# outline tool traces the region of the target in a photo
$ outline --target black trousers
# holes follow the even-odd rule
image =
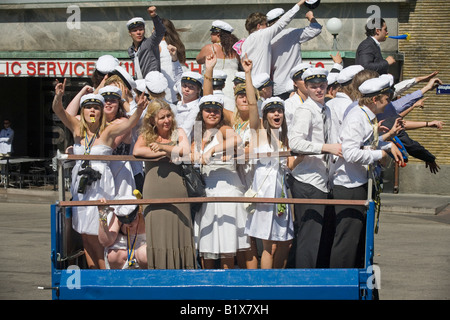
[[[366,206],[335,206],[335,233],[333,243],[331,250],[330,263],[330,268],[360,268],[364,266],[364,261],[366,225]],[[367,199],[368,186],[366,184],[359,187],[353,188],[348,188],[341,186],[334,186],[333,193],[335,199],[357,200],[363,200]]]
[[[318,256],[324,219],[326,205],[295,204],[294,209],[295,219],[297,226],[297,237],[295,245],[295,268],[316,268],[317,266]],[[327,199],[328,194],[318,189],[312,185],[300,182],[291,176],[288,179],[293,198],[308,199]]]

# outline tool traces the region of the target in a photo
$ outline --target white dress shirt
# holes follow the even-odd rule
[[[312,185],[324,192],[329,192],[328,181],[328,170],[322,153],[322,149],[324,142],[324,125],[322,115],[322,109],[325,108],[326,116],[330,119],[330,110],[327,106],[319,104],[309,97],[303,104],[299,105],[294,114],[293,120],[288,130],[289,147],[293,152],[298,153],[305,154],[302,162],[295,167],[292,173],[293,177],[298,181]],[[332,121],[327,121],[330,127]]]
[[[340,143],[339,140],[340,129],[342,125],[344,118],[344,114],[348,106],[353,102],[350,97],[346,94],[341,92],[337,92],[336,97],[325,103],[330,108],[331,114],[332,125],[330,137],[330,143]]]
[[[284,112],[286,120],[287,127],[290,128],[294,115],[295,112],[298,107],[304,103],[303,99],[296,93],[289,98],[285,100],[285,112]]]
[[[12,148],[12,144],[14,137],[14,130],[9,127],[10,128],[5,128],[0,131],[0,153],[3,154],[11,153],[13,151]]]
[[[288,83],[292,82],[289,74],[293,67],[301,63],[302,63],[301,50],[301,44],[316,37],[321,33],[322,27],[318,22],[313,22],[304,28],[289,28],[283,30],[272,39],[271,44],[271,54],[272,58],[271,66],[273,83],[274,81],[273,95],[276,96],[287,92],[286,88]]]
[[[365,106],[361,107],[355,105],[349,112],[343,121],[341,133],[339,138],[342,143],[342,148],[343,158],[339,158],[336,163],[333,184],[343,186],[349,188],[354,188],[362,185],[368,182],[368,165],[373,164],[382,158],[382,150],[389,150],[392,144],[379,140],[378,149],[373,150],[371,146],[374,139],[374,131],[373,127],[374,123],[375,115],[370,109]]]
[[[188,141],[190,141],[193,128],[197,115],[199,111],[199,103],[200,99],[196,99],[196,100],[186,103],[179,101],[176,107],[176,113],[175,117],[178,127],[182,128],[185,132],[188,138]]]

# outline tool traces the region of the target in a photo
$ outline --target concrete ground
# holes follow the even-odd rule
[[[426,195],[383,194],[379,233],[375,235],[375,252],[374,261],[380,271],[380,300],[450,300],[450,246],[450,216],[449,197]],[[51,290],[38,290],[38,286],[47,287],[51,286],[50,265],[50,206],[57,198],[56,193],[27,190],[0,189],[0,300],[51,300]]]

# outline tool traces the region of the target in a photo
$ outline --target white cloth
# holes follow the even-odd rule
[[[185,104],[180,100],[176,106],[176,112],[175,117],[178,127],[183,128],[188,138],[188,141],[190,141],[193,128],[197,115],[199,111],[199,104],[200,98]]]
[[[304,28],[291,28],[283,30],[272,39],[271,44],[271,50],[272,60],[271,65],[272,73],[271,77],[274,83],[273,95],[276,96],[286,92],[287,85],[292,81],[289,75],[291,69],[302,62],[301,51],[301,44],[316,37],[321,33],[322,27],[319,23],[312,23]]]
[[[119,161],[110,161],[109,166],[114,179],[115,191],[115,196],[132,196],[133,192],[136,187],[135,183],[133,170],[130,161]]]
[[[344,119],[340,136],[339,138],[342,143],[342,148],[343,158],[338,158],[334,175],[333,184],[351,188],[357,187],[367,183],[368,179],[367,170],[369,165],[374,163],[382,158],[382,150],[372,150],[370,147],[374,138],[373,122],[375,115],[369,108],[356,106],[352,108]],[[378,148],[385,150],[390,148],[392,144],[380,141]]]
[[[248,57],[253,62],[252,71],[252,77],[258,74],[264,73],[271,74],[271,40],[288,25],[295,15],[301,8],[296,4],[279,19],[276,23],[269,27],[255,31],[246,38],[242,45],[241,57],[244,57],[246,53]]]
[[[113,175],[109,167],[109,161],[90,161],[90,166],[101,174],[100,179],[92,183],[92,185],[86,187],[86,192],[83,194],[77,192],[81,176],[77,175],[81,169],[82,160],[78,160],[75,165],[72,171],[72,182],[71,186],[72,200],[75,201],[79,201],[98,200],[102,198],[109,200],[114,199],[115,187]],[[97,206],[87,206],[83,207],[79,206],[72,207],[72,225],[74,230],[81,234],[98,235],[99,221],[99,216]],[[113,150],[109,146],[103,145],[94,145],[91,149],[90,155],[111,155]],[[76,155],[84,154],[84,146],[74,143],[73,150]]]
[[[339,137],[340,131],[344,118],[344,114],[349,105],[353,102],[350,97],[346,94],[341,92],[336,93],[336,97],[325,103],[330,108],[331,114],[332,124],[330,138],[331,138],[330,143],[339,143]]]
[[[218,258],[223,254],[235,254],[238,250],[247,249],[250,247],[249,237],[244,233],[245,225],[247,218],[247,212],[244,207],[243,203],[232,203],[234,202],[220,203],[211,202],[203,204],[201,211],[196,214],[194,224],[194,233],[196,246],[202,256],[206,258]],[[235,163],[215,162],[210,164],[202,166],[202,172],[205,180],[206,188],[206,193],[208,197],[243,197],[243,187],[239,177],[235,169]],[[218,144],[217,136],[215,136],[212,141],[205,147],[204,152]]]
[[[234,85],[233,80],[235,76],[235,74],[238,70],[238,67],[239,63],[237,58],[233,58],[231,59],[217,59],[217,62],[214,68],[214,70],[221,70],[227,74],[227,76],[223,90],[224,95],[234,100]]]
[[[14,131],[10,127],[8,128],[2,129],[0,132],[0,154],[5,154],[10,153],[13,151],[12,144],[14,137]]]
[[[261,239],[276,241],[285,241],[293,239],[294,234],[292,216],[290,206],[286,204],[286,211],[282,214],[278,216],[277,204],[270,204],[257,203],[256,208],[253,214],[249,213],[245,231],[247,235]],[[269,160],[262,163],[259,159],[256,165],[252,188],[257,193],[256,197],[282,198],[282,189],[286,198],[287,192],[285,178],[286,171],[284,169],[287,158],[282,158],[274,157]],[[260,153],[271,152],[275,151],[268,145],[255,148],[254,152]],[[282,165],[279,160],[285,163]]]
[[[292,151],[298,153],[305,154],[302,162],[295,167],[292,173],[294,178],[301,182],[309,184],[324,192],[329,192],[328,179],[328,172],[323,154],[321,154],[324,142],[324,125],[322,115],[322,108],[324,108],[328,118],[331,116],[329,108],[318,103],[309,98],[301,105],[299,105],[294,114],[292,124],[289,128],[288,133],[289,145]],[[331,120],[327,122],[331,125]]]
[[[214,89],[213,94],[222,97],[224,104],[224,109],[234,112],[235,108],[235,100],[229,96],[227,95],[225,95],[224,91],[220,90],[215,90]]]
[[[165,94],[165,99],[170,103],[177,103],[177,92],[174,88],[176,82],[180,80],[183,72],[182,66],[178,60],[173,63],[172,58],[167,48],[167,44],[164,39],[160,43],[160,58],[161,72],[166,78],[168,82],[168,87],[165,91],[166,95]]]

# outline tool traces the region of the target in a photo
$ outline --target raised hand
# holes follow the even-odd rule
[[[66,83],[66,79],[64,79],[63,83],[60,83],[56,78],[55,92],[55,96],[62,97],[60,96],[64,95]]]

